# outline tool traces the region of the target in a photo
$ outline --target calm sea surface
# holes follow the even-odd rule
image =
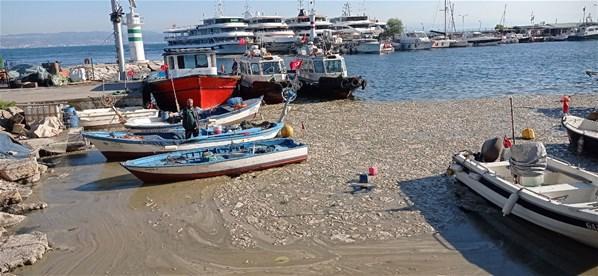
[[[368,88],[355,94],[361,99],[385,101],[466,98],[476,98],[500,95],[532,93],[537,94],[557,94],[583,92],[598,92],[598,81],[593,80],[583,73],[587,69],[598,69],[598,41],[585,42],[561,42],[503,45],[494,47],[457,48],[410,52],[398,52],[387,55],[352,55],[346,56],[349,74],[365,76],[369,83]],[[38,63],[57,60],[61,61],[64,65],[81,64],[85,58],[92,57],[96,63],[108,63],[115,62],[114,47],[109,45],[99,46],[66,47],[27,49],[0,49],[0,54],[12,63]],[[147,58],[153,60],[161,60],[162,44],[145,45]],[[222,59],[223,64],[230,69],[230,59]]]

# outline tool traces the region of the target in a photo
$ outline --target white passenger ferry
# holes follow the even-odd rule
[[[295,34],[284,21],[282,17],[278,16],[271,16],[257,15],[246,19],[248,26],[247,31],[253,32],[256,38],[255,42],[266,49],[270,52],[279,53],[289,53],[294,45],[297,41]]]

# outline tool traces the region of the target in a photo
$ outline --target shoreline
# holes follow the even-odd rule
[[[295,128],[295,139],[308,144],[310,153],[307,162],[243,175],[235,178],[221,177],[159,185],[143,185],[116,163],[105,163],[100,153],[95,150],[60,159],[54,175],[43,180],[40,195],[50,205],[49,209],[34,213],[21,225],[21,229],[35,228],[47,233],[54,249],[38,264],[18,269],[15,273],[30,274],[162,273],[205,274],[244,273],[277,274],[292,272],[299,274],[423,274],[440,273],[463,274],[486,273],[596,273],[596,262],[583,256],[592,256],[591,249],[513,217],[502,217],[501,212],[467,190],[463,191],[444,175],[452,154],[464,149],[477,151],[485,139],[511,134],[508,96],[482,99],[414,102],[337,101],[293,104],[287,122]],[[550,154],[598,173],[597,160],[569,152],[566,133],[560,128],[560,95],[531,96],[515,96],[515,114],[516,134],[526,127],[535,129],[538,141],[544,142]],[[371,179],[378,186],[369,193],[351,195],[346,184],[373,165],[377,165],[380,175]],[[585,112],[598,105],[598,100],[589,93],[573,99],[571,111],[575,114]],[[267,105],[259,111],[265,119],[277,119],[282,105]]]

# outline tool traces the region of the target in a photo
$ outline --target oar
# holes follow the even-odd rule
[[[116,109],[114,105],[111,105],[111,108],[116,114],[119,118],[119,122],[122,124],[126,123],[127,121],[125,117]]]

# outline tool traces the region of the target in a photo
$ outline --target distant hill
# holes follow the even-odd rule
[[[32,33],[22,34],[0,35],[0,48],[31,48],[46,47],[81,46],[92,45],[113,44],[113,37],[112,32],[106,32],[96,31],[94,32],[71,32],[49,33]],[[144,31],[143,34],[144,43],[162,43],[164,42],[162,33],[151,31]],[[126,29],[123,35],[125,44],[127,43],[126,34]]]

